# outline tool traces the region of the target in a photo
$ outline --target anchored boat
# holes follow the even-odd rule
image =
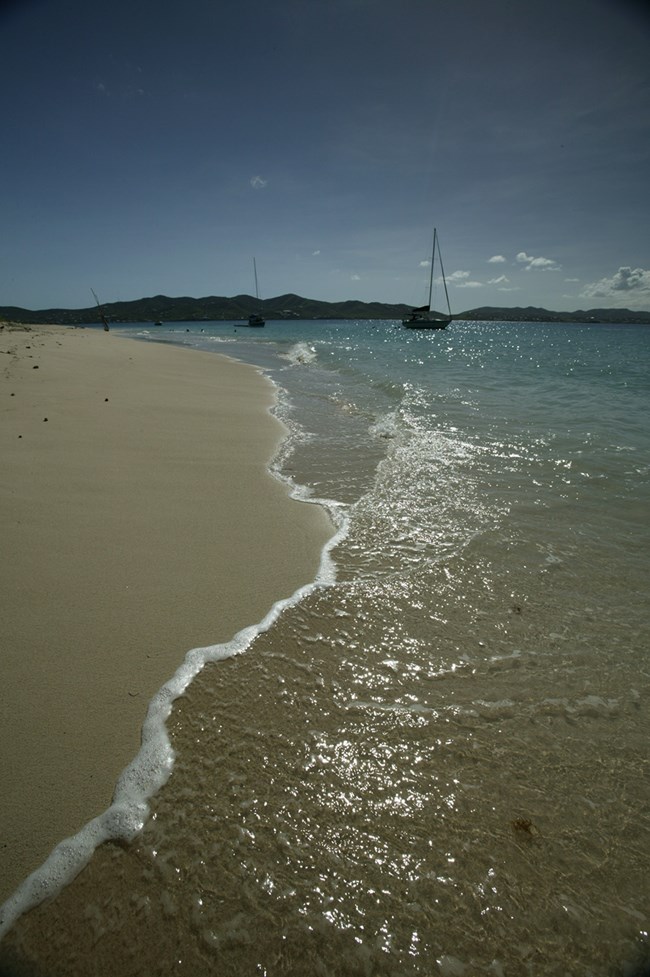
[[[402,320],[402,324],[405,328],[414,329],[445,329],[452,320],[451,310],[440,250],[439,240],[437,235],[437,231],[434,227],[433,243],[430,270],[428,305],[413,309],[408,317]],[[448,314],[444,315],[431,310],[431,306],[434,277],[434,269],[436,254],[437,253],[447,307]]]

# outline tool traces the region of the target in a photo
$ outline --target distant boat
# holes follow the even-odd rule
[[[91,291],[95,299],[99,312],[101,320],[103,324],[104,331],[109,331],[109,325],[108,320],[95,292],[91,287]]]
[[[424,306],[413,309],[408,317],[402,320],[402,324],[405,328],[414,329],[445,329],[452,320],[452,317],[444,271],[436,229],[434,228],[433,244],[431,260],[428,304]],[[446,301],[448,314],[442,315],[431,310],[431,305],[434,274],[434,268],[436,252],[437,252]]]
[[[162,321],[156,321],[155,323],[154,321],[154,326],[162,326]]]
[[[261,327],[265,326],[265,320],[260,313],[251,313],[248,318],[248,327]],[[256,298],[259,305],[259,297],[258,282],[255,257],[253,258]]]

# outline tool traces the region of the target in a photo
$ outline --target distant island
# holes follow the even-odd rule
[[[117,323],[224,321],[243,320],[253,309],[261,311],[266,320],[305,319],[309,320],[328,319],[400,319],[410,312],[410,306],[402,304],[368,303],[359,301],[327,302],[310,299],[289,293],[278,297],[259,301],[248,295],[239,295],[231,298],[211,296],[202,298],[157,296],[126,302],[104,303],[103,310],[109,321]],[[621,309],[592,309],[573,312],[557,312],[535,307],[499,307],[483,306],[454,315],[453,320],[490,321],[629,323],[650,324],[650,312]],[[24,324],[37,323],[75,325],[100,322],[99,308],[92,306],[84,309],[57,309],[29,310],[17,307],[0,307],[0,320]]]

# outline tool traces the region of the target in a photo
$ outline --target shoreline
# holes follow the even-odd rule
[[[0,522],[7,553],[2,572],[4,704],[1,717],[3,783],[7,786],[0,804],[5,843],[0,852],[0,902],[5,901],[56,846],[109,807],[117,779],[138,752],[140,735],[149,701],[180,667],[189,649],[224,643],[316,577],[324,548],[335,532],[323,507],[297,501],[268,468],[286,431],[272,413],[274,385],[254,368],[218,354],[136,342],[115,334],[67,327],[35,326],[0,330],[0,384],[3,421],[0,439],[7,472],[0,495]]]
[[[633,350],[623,349],[612,332],[602,345],[585,336],[572,350],[581,384],[551,344],[537,340],[526,351],[523,326],[505,332],[503,344],[478,333],[459,349],[434,342],[405,350],[402,334],[380,332],[367,343],[359,323],[340,334],[299,328],[301,343],[288,346],[291,334],[228,346],[277,375],[277,412],[297,434],[284,442],[271,464],[328,505],[342,531],[322,548],[320,573],[262,633],[263,620],[245,653],[207,664],[173,704],[165,728],[176,755],[172,777],[150,798],[147,823],[132,841],[102,843],[71,883],[17,920],[0,944],[0,972],[13,977],[103,977],[107,975],[309,973],[313,970],[429,974],[432,962],[459,972],[518,974],[538,965],[553,973],[641,971],[647,942],[647,790],[642,783],[648,736],[647,619],[644,615],[647,484],[643,462],[650,452],[643,370],[649,336],[637,335]],[[34,874],[23,889],[43,898]],[[13,898],[0,911],[8,921],[19,901]],[[181,344],[206,344],[195,329]],[[337,577],[327,574],[330,547]]]

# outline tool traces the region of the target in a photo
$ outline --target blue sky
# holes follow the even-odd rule
[[[10,0],[0,11],[3,63],[0,109],[3,136],[0,154],[0,304],[35,308],[92,306],[91,287],[105,303],[157,294],[202,296],[252,293],[255,255],[262,298],[290,292],[327,301],[355,299],[418,304],[424,301],[433,226],[438,228],[455,313],[483,305],[538,306],[561,310],[616,306],[650,311],[650,14],[637,0],[190,0],[165,4],[157,0]]]

